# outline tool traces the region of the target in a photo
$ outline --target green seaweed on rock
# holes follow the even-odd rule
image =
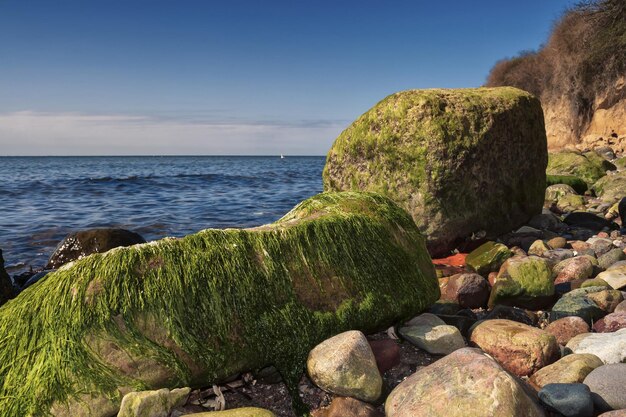
[[[326,338],[349,329],[376,331],[420,312],[440,297],[437,280],[423,239],[409,215],[390,200],[374,193],[323,193],[304,201],[275,223],[251,229],[206,230],[178,239],[171,238],[92,255],[60,268],[0,308],[0,408],[5,416],[51,415],[115,415],[122,395],[132,390],[182,386],[202,387],[246,370],[272,364],[281,371],[298,407],[297,386],[309,349]]]

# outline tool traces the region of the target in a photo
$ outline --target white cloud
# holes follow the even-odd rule
[[[218,122],[172,118],[158,118],[146,116],[111,115],[93,115],[73,113],[44,113],[28,111],[0,113],[0,155],[134,155],[157,154],[212,154],[271,155],[281,153],[295,155],[324,155],[347,122],[337,121],[304,121],[296,123],[261,122]]]

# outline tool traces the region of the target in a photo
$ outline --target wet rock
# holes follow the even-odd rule
[[[139,234],[124,229],[110,228],[97,228],[95,229],[89,229],[69,234],[57,247],[48,262],[46,269],[55,269],[67,263],[94,253],[103,253],[117,247],[124,247],[146,242]]]
[[[552,264],[556,264],[564,260],[575,257],[575,252],[570,249],[552,249],[542,254],[542,257],[546,259],[552,263]]]
[[[599,307],[593,300],[588,297],[592,293],[605,290],[605,287],[588,287],[573,290],[563,295],[554,305],[550,313],[550,320],[555,321],[562,317],[575,316],[580,317],[587,322],[591,322],[600,319],[607,313]]]
[[[566,417],[593,417],[594,405],[589,387],[581,383],[555,383],[545,385],[538,393],[539,399],[550,409],[560,413]]]
[[[125,395],[122,400],[118,417],[168,417],[173,408],[183,406],[188,398],[191,388],[180,388],[171,390],[164,388],[159,390],[149,391],[131,392]]]
[[[618,248],[615,248],[610,250],[602,255],[598,257],[598,263],[600,267],[605,270],[613,265],[618,262],[626,259],[626,255],[623,250]]]
[[[583,382],[587,375],[596,368],[604,365],[601,359],[592,354],[585,353],[583,354],[572,354],[565,356],[552,364],[544,367],[539,370],[530,377],[529,382],[535,387],[539,389],[548,384],[555,383],[579,383]]]
[[[442,299],[458,303],[461,308],[478,308],[486,306],[490,293],[490,289],[487,280],[481,275],[474,273],[455,274],[447,279],[440,280],[441,295]]]
[[[614,332],[621,329],[626,329],[626,312],[619,313],[612,313],[599,320],[594,323],[593,328],[594,332],[603,333]]]
[[[497,271],[504,262],[514,254],[504,245],[496,242],[487,242],[470,253],[466,258],[466,266],[477,273],[483,275],[485,275],[493,271]]]
[[[307,362],[307,368],[310,378],[318,387],[341,396],[347,396],[370,402],[378,399],[382,391],[382,381],[373,352],[365,336],[360,331],[348,331],[330,338],[321,343],[311,350]]]
[[[618,363],[626,361],[626,328],[612,333],[589,333],[576,336],[570,340],[566,346],[566,351],[577,353],[590,353],[595,355],[601,359],[605,364]]]
[[[433,314],[452,315],[456,314],[461,308],[457,303],[444,300],[439,300],[429,307],[429,312]]]
[[[570,282],[576,280],[588,279],[593,273],[593,265],[590,259],[584,256],[578,256],[564,260],[555,265],[553,269],[553,274],[555,277],[554,283],[558,284],[566,282]]]
[[[574,212],[567,215],[563,220],[566,224],[570,226],[574,226],[584,228],[595,231],[609,230],[614,228],[614,223],[610,222],[603,218],[591,213],[581,212]]]
[[[558,217],[551,213],[544,213],[533,216],[527,225],[537,229],[548,230],[556,232],[560,232],[566,228],[566,226]]]
[[[2,251],[0,248],[0,306],[13,297],[15,293],[13,283],[10,277],[7,273],[4,268],[4,260],[2,255]]]
[[[503,319],[514,321],[525,324],[531,326],[535,325],[538,319],[530,312],[526,310],[515,307],[506,306],[502,305],[496,305],[492,311],[491,310],[484,319],[486,320]]]
[[[44,270],[33,275],[25,282],[21,289],[21,290],[25,289],[46,277],[49,273],[56,271],[54,270]]]
[[[373,340],[369,341],[370,346],[374,355],[379,371],[381,374],[392,368],[400,363],[401,357],[400,347],[396,341],[389,339],[383,339],[381,340]]]
[[[555,337],[549,333],[539,329],[509,320],[487,320],[477,324],[471,332],[470,337],[471,342],[493,357],[507,370],[518,376],[524,376],[532,374],[541,368],[557,360],[560,354],[559,348]]]
[[[590,331],[589,324],[581,318],[577,316],[573,316],[569,317],[565,317],[557,320],[549,324],[544,330],[555,336],[556,339],[559,344],[565,346],[573,337]]]
[[[465,347],[465,342],[459,330],[455,327],[450,325],[446,325],[444,321],[432,314],[425,313],[411,320],[404,326],[398,330],[401,336],[416,346],[432,354],[448,354],[458,349]]]
[[[313,417],[385,417],[383,413],[379,411],[371,405],[350,397],[335,397],[327,408],[312,413]]]
[[[604,411],[611,410],[626,409],[626,380],[626,363],[617,363],[615,364],[610,364],[599,367],[594,370],[585,378],[584,383],[590,388],[596,408]]]
[[[555,291],[551,267],[546,259],[533,256],[523,258],[519,257],[511,258],[503,264],[491,292],[488,305],[492,307],[498,304],[502,304],[532,309],[539,309],[552,303]]]
[[[505,371],[494,360],[477,349],[464,348],[454,352],[431,365],[419,370],[396,387],[389,396],[385,404],[386,417],[414,417],[418,416],[439,417],[543,417],[544,413],[520,382]]]

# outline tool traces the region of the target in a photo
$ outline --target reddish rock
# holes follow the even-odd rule
[[[432,259],[433,264],[438,265],[442,265],[460,267],[465,267],[465,259],[468,254],[460,253],[444,258]]]
[[[560,357],[560,350],[555,337],[548,332],[518,322],[502,319],[494,320],[486,320],[478,324],[471,333],[470,341],[490,355],[508,371],[518,376],[525,376],[530,375],[543,367],[552,363]]]
[[[626,313],[612,313],[595,322],[593,326],[593,331],[600,333],[609,333],[614,332],[618,330],[626,328]]]
[[[609,238],[609,234],[605,232],[599,232],[597,236],[597,237],[602,238]]]
[[[582,241],[571,241],[569,245],[573,248],[572,249],[580,253],[585,251],[591,248],[591,246],[589,243]]]
[[[335,397],[329,406],[323,409],[319,409],[312,412],[313,417],[384,417],[383,413],[377,410],[371,405],[349,397]]]
[[[567,259],[560,262],[554,267],[553,272],[554,276],[556,276],[554,283],[558,284],[590,278],[593,273],[593,265],[590,259],[584,256],[579,256],[573,258]]]
[[[487,301],[490,293],[490,288],[487,281],[481,275],[474,273],[459,274],[440,280],[441,299],[454,302],[458,304],[463,308],[478,308],[486,306]]]
[[[496,271],[489,273],[488,277],[488,281],[491,286],[492,286],[495,284],[498,274],[498,272],[494,272]]]
[[[381,374],[394,367],[400,363],[401,359],[401,351],[398,343],[390,339],[384,339],[380,340],[375,340],[369,341],[372,350],[379,370]]]
[[[589,326],[585,321],[585,320],[577,316],[572,316],[559,319],[549,324],[545,329],[545,331],[555,336],[556,339],[559,344],[564,346],[574,337],[580,334],[589,332],[590,330]]]

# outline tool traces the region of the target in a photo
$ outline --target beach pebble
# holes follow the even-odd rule
[[[602,366],[595,369],[585,378],[584,384],[588,386],[592,393],[594,402],[598,410],[613,410],[626,409],[626,363],[616,363]]]
[[[583,333],[588,333],[590,329],[589,325],[581,318],[577,316],[573,316],[569,317],[565,317],[557,320],[549,324],[544,330],[549,333],[555,336],[557,342],[561,345],[566,345],[569,341],[573,337]]]
[[[350,397],[335,397],[327,408],[315,410],[312,414],[312,417],[384,417],[384,414],[369,404]]]
[[[448,325],[438,317],[429,313],[425,313],[411,320],[404,326],[399,329],[400,335],[414,345],[432,354],[448,354],[458,349],[465,347],[465,341],[458,328],[454,326]]]
[[[583,382],[587,375],[596,368],[604,365],[601,359],[594,355],[586,353],[587,354],[570,354],[549,365],[542,368],[532,375],[529,380],[532,385],[539,388],[552,383],[579,383]]]
[[[477,273],[465,273],[461,274],[457,274],[447,278],[440,279],[441,299],[451,301],[459,304],[461,308],[476,308],[485,307],[490,293],[490,288],[486,279]]]
[[[616,313],[612,313],[599,320],[594,323],[593,328],[594,331],[600,333],[614,332],[618,330],[626,328],[626,312],[618,312]]]
[[[539,399],[550,409],[558,412],[567,417],[593,417],[594,405],[589,387],[581,383],[564,384],[560,383],[546,384],[538,393]]]

